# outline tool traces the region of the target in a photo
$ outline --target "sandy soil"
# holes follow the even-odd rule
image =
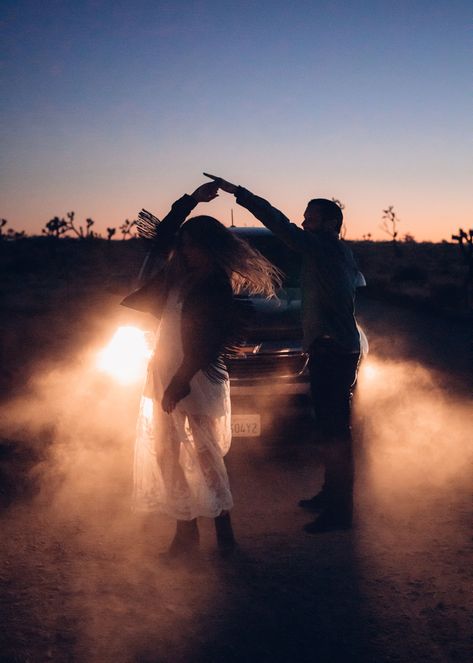
[[[86,332],[72,317],[62,346],[52,348],[35,371],[25,359],[30,377],[26,389],[17,388],[12,400],[5,400],[1,411],[2,535],[0,576],[1,662],[74,661],[92,663],[230,662],[251,661],[467,662],[473,659],[473,534],[471,408],[468,357],[469,328],[465,324],[417,314],[377,303],[361,302],[360,316],[372,341],[372,356],[361,374],[356,406],[357,472],[355,528],[349,532],[309,536],[300,529],[309,518],[295,505],[299,497],[312,495],[322,479],[316,448],[294,428],[292,438],[276,442],[276,435],[261,442],[235,440],[227,460],[236,504],[233,515],[240,550],[227,560],[217,556],[211,522],[201,520],[201,555],[192,563],[167,566],[156,556],[172,538],[173,524],[168,518],[131,514],[129,503],[134,419],[139,391],[116,388],[89,371],[87,349],[92,337],[102,339],[120,315],[112,313],[105,326],[101,324],[116,302],[111,298]]]

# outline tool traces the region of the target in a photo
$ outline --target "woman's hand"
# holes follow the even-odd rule
[[[169,414],[174,410],[177,404],[177,401],[166,391],[164,395],[163,396],[161,404],[163,411]]]
[[[227,181],[217,176],[206,173],[202,173],[207,177],[211,178],[218,187],[219,188],[229,193],[234,194],[236,193],[238,186]]]
[[[173,378],[164,393],[161,403],[162,409],[169,414],[174,410],[178,402],[190,393],[190,386],[188,382],[183,382],[179,381],[175,378]]]
[[[197,202],[208,202],[214,199],[218,196],[218,190],[219,186],[217,182],[208,182],[198,187],[191,195]]]

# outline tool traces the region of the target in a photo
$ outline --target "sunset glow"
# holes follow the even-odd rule
[[[137,328],[128,326],[118,328],[107,346],[100,351],[97,356],[97,368],[101,371],[108,374],[114,378],[120,383],[125,385],[135,383],[143,379],[145,374],[147,362],[151,354],[151,352],[146,341],[145,332]]]
[[[471,4],[463,0],[404,3],[372,2],[289,3],[278,0],[255,3],[179,2],[86,2],[36,3],[20,0],[7,4],[2,21],[3,121],[1,215],[13,229],[39,235],[48,220],[74,210],[79,224],[92,217],[94,231],[106,236],[106,227],[117,227],[144,207],[161,217],[180,195],[192,192],[203,180],[202,171],[214,172],[268,199],[294,222],[300,224],[307,201],[315,197],[337,198],[345,205],[346,239],[390,240],[381,227],[383,210],[392,204],[399,219],[399,239],[409,233],[418,241],[450,240],[451,233],[470,223],[471,198],[471,94]],[[232,196],[223,194],[203,210],[229,225],[233,208],[235,225],[258,225],[249,213],[237,206]]]

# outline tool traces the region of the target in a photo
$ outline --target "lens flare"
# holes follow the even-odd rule
[[[371,358],[364,360],[361,364],[359,375],[360,380],[365,383],[367,382],[371,383],[382,379],[382,369],[379,362],[376,362]]]
[[[99,352],[97,356],[97,368],[115,378],[119,383],[124,385],[131,384],[143,379],[145,373],[147,362],[151,354],[147,341],[145,332],[135,327],[127,326],[118,328],[108,345]]]

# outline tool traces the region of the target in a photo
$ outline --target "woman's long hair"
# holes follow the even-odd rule
[[[250,244],[233,233],[214,217],[202,215],[187,220],[180,228],[179,235],[186,233],[194,244],[205,251],[216,265],[227,274],[231,282],[233,291],[236,295],[243,292],[253,295],[262,295],[268,298],[276,295],[276,290],[281,288],[283,273],[257,250],[253,248]]]

